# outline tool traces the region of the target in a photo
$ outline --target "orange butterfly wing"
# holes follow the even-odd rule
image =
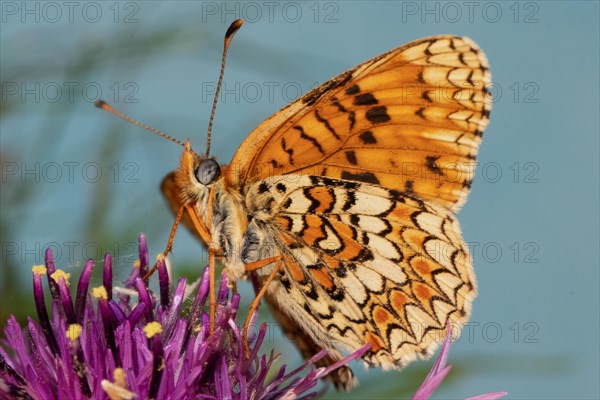
[[[237,189],[251,182],[271,176],[290,174],[318,175],[375,184],[405,192],[455,211],[464,203],[472,181],[476,155],[483,131],[489,120],[491,105],[487,98],[487,87],[491,81],[486,56],[469,38],[450,36],[436,36],[415,41],[372,59],[326,82],[272,116],[257,127],[242,144],[232,159],[227,175],[228,183]]]

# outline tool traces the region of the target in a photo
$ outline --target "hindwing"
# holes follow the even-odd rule
[[[271,213],[261,215],[270,228],[266,233],[277,246],[276,252],[282,255],[285,265],[280,277],[270,287],[270,299],[323,345],[332,348],[340,346],[355,350],[368,343],[373,346],[364,358],[368,363],[389,368],[403,366],[419,355],[426,358],[443,336],[448,322],[462,325],[468,319],[476,290],[470,256],[462,239],[458,222],[446,208],[426,202],[408,194],[368,184],[314,176],[289,175],[269,178],[253,185],[246,197],[249,210],[256,213],[265,204],[271,204]]]

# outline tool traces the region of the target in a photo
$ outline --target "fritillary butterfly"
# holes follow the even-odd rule
[[[213,157],[196,154],[186,142],[178,170],[167,175],[162,184],[163,192],[179,218],[208,246],[210,254],[222,261],[232,281],[251,275],[263,285],[264,297],[287,335],[308,358],[325,346],[330,354],[320,362],[328,365],[342,358],[341,350],[353,351],[370,343],[371,349],[362,357],[368,365],[399,369],[418,357],[430,357],[449,323],[461,325],[468,320],[477,289],[471,258],[464,242],[455,215],[465,201],[470,189],[477,151],[491,111],[486,88],[491,80],[486,56],[469,38],[443,35],[419,39],[378,56],[327,81],[261,123],[242,143],[229,165],[219,165]],[[338,388],[349,389],[356,381],[348,367],[337,370],[332,378]]]

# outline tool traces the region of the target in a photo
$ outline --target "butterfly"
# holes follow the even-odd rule
[[[220,260],[232,281],[252,276],[287,337],[291,338],[306,359],[326,347],[330,354],[319,363],[327,366],[341,359],[343,351],[354,351],[368,344],[372,347],[362,357],[368,366],[400,369],[418,357],[429,358],[443,337],[448,323],[462,325],[468,320],[477,291],[472,262],[455,215],[465,201],[471,187],[476,156],[491,111],[488,89],[491,78],[485,54],[467,37],[444,35],[416,40],[367,61],[323,83],[265,120],[244,140],[228,165],[220,165],[213,156],[197,154],[186,141],[178,169],[164,177],[161,188],[173,211],[204,242],[212,256]],[[356,383],[351,370],[344,366],[331,377],[337,388],[349,389]]]

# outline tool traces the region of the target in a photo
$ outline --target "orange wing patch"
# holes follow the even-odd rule
[[[328,272],[326,267],[322,265],[322,267],[309,270],[312,276],[316,281],[319,284],[327,291],[330,292],[334,289],[334,283],[331,276]]]
[[[333,192],[330,188],[322,187],[317,187],[313,188],[307,188],[310,197],[316,201],[315,207],[308,210],[317,213],[324,213],[330,211],[333,207],[335,203],[335,198]]]

